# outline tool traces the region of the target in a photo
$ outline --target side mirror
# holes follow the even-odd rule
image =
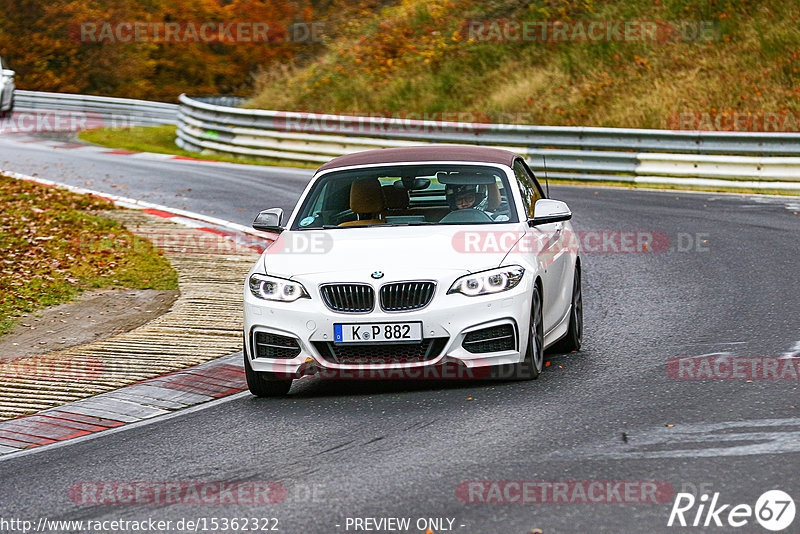
[[[536,201],[534,208],[534,217],[527,220],[530,227],[534,226],[571,220],[572,214],[566,203],[560,201],[548,199],[541,199]]]
[[[15,71],[8,69],[2,69],[2,75],[8,77],[14,77],[15,75]]]
[[[252,225],[254,229],[274,233],[281,233],[284,229],[281,225],[283,217],[283,208],[273,208],[271,209],[263,210],[257,215]]]

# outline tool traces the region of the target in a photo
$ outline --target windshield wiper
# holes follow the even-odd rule
[[[332,229],[341,228],[337,225],[330,225],[326,224],[324,225],[312,227],[302,227],[297,230],[305,231],[312,230],[328,229]]]
[[[391,227],[414,226],[420,226],[424,225],[435,224],[430,222],[411,222],[407,223],[393,223],[373,224],[361,226],[353,226],[356,227]]]

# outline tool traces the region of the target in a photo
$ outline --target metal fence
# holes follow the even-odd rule
[[[101,123],[93,120],[92,124],[100,124],[111,127],[142,126],[153,126],[163,124],[177,124],[178,105],[173,104],[132,99],[74,94],[16,90],[14,94],[16,112],[31,112],[40,113],[44,112],[65,115],[80,114],[92,119],[101,119]]]
[[[711,132],[489,124],[345,116],[247,109],[229,106],[210,99],[202,101],[181,94],[176,144],[187,150],[320,164],[335,156],[367,149],[409,146],[430,143],[476,144],[506,148],[524,156],[536,171],[547,169],[548,175],[555,178],[653,183],[695,183],[699,185],[716,185],[800,189],[800,133]]]

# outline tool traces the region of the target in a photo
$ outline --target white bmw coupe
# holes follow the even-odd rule
[[[423,378],[439,376],[432,370],[452,366],[470,371],[512,371],[496,375],[535,380],[544,369],[544,349],[570,352],[580,349],[583,329],[580,259],[566,203],[549,199],[521,156],[494,148],[442,145],[368,151],[337,157],[318,169],[285,225],[280,207],[260,212],[252,226],[278,235],[249,272],[244,291],[244,362],[249,390],[258,397],[288,394],[293,380],[308,375],[347,377]]]

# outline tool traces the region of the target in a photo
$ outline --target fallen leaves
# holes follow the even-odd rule
[[[0,333],[10,326],[13,318],[26,311],[63,302],[86,287],[110,287],[110,283],[102,281],[112,277],[131,287],[143,288],[149,284],[151,278],[158,279],[171,272],[168,262],[160,257],[150,242],[135,236],[116,222],[98,216],[96,211],[117,209],[111,202],[0,175],[0,273]],[[138,276],[138,269],[150,276]]]

